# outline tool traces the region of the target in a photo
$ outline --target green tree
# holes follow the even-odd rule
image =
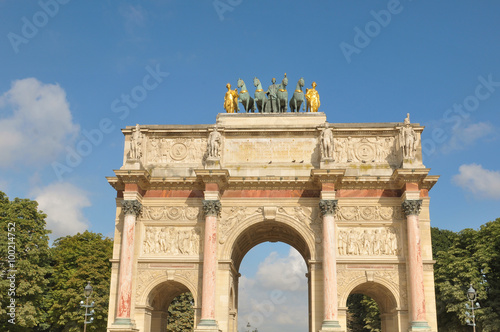
[[[352,332],[381,332],[381,326],[380,311],[376,302],[371,297],[361,294],[352,294],[348,297],[347,304],[348,308],[347,315],[347,331]]]
[[[174,299],[169,306],[168,311],[168,320],[167,331],[175,332],[179,332],[192,331],[194,324],[194,311],[193,307],[194,303],[194,300],[190,292],[186,292],[181,294]]]
[[[435,273],[436,300],[439,332],[452,332],[470,331],[470,326],[465,325],[465,305],[467,301],[466,293],[471,283],[478,293],[478,301],[482,307],[476,313],[477,332],[496,332],[500,323],[500,264],[499,260],[500,244],[500,218],[481,226],[480,230],[465,229],[454,235],[449,231],[433,230],[433,249],[436,260]]]
[[[43,329],[46,318],[44,296],[49,282],[47,277],[50,272],[49,260],[50,256],[48,241],[48,235],[50,231],[46,230],[46,215],[39,211],[37,201],[16,198],[12,201],[2,192],[0,192],[0,270],[2,274],[0,281],[0,331],[39,331]],[[7,316],[11,299],[15,299],[15,326],[7,321],[13,317]],[[13,289],[16,295],[9,296],[12,277],[15,277]],[[13,252],[15,256],[8,256]]]
[[[107,326],[107,318],[109,298],[111,267],[110,259],[112,255],[113,241],[99,234],[86,231],[76,235],[63,237],[56,240],[52,249],[52,264],[54,272],[51,277],[50,308],[48,312],[51,332],[63,331],[72,332],[81,331],[83,325],[84,311],[80,306],[80,301],[85,300],[83,290],[89,280],[93,288],[90,300],[95,302],[95,312],[93,324],[87,325],[87,331],[105,331]]]

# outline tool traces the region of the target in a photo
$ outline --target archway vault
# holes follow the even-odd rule
[[[292,218],[281,216],[276,216],[276,219],[270,220],[265,219],[261,216],[253,216],[243,221],[228,238],[223,250],[224,256],[231,260],[237,272],[245,255],[254,247],[264,242],[283,242],[295,248],[302,256],[307,263],[316,257],[316,245],[313,231],[303,224]]]

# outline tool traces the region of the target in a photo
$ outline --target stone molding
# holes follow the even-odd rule
[[[222,207],[220,201],[221,200],[203,200],[203,211],[205,216],[214,216],[219,217],[221,213]]]
[[[121,201],[122,209],[124,215],[132,215],[139,216],[142,211],[142,205],[139,201],[135,200],[123,200]]]
[[[338,200],[320,200],[319,204],[320,212],[322,216],[330,215],[334,215],[338,205]]]
[[[416,215],[418,216],[420,212],[422,204],[422,200],[406,200],[402,203],[402,207],[404,212],[406,216],[412,215]]]

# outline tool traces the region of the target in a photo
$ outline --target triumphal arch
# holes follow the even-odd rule
[[[115,232],[108,331],[165,331],[167,309],[173,298],[184,292],[191,292],[195,300],[195,331],[237,332],[238,314],[238,284],[240,263],[250,249],[265,241],[281,241],[297,249],[306,262],[309,294],[309,331],[346,331],[346,304],[349,294],[362,293],[373,298],[380,306],[383,331],[437,331],[429,210],[429,191],[438,180],[422,163],[420,138],[423,127],[407,118],[403,122],[380,123],[330,123],[323,112],[281,113],[237,113],[217,114],[216,123],[205,125],[140,125],[124,128],[125,144],[123,164],[108,181],[117,190]]]

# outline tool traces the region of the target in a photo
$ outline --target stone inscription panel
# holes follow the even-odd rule
[[[246,139],[229,139],[225,141],[224,158],[225,162],[230,163],[257,163],[282,162],[290,163],[294,161],[299,164],[301,163],[311,163],[319,158],[319,152],[317,149],[317,139],[313,138],[250,138]]]

